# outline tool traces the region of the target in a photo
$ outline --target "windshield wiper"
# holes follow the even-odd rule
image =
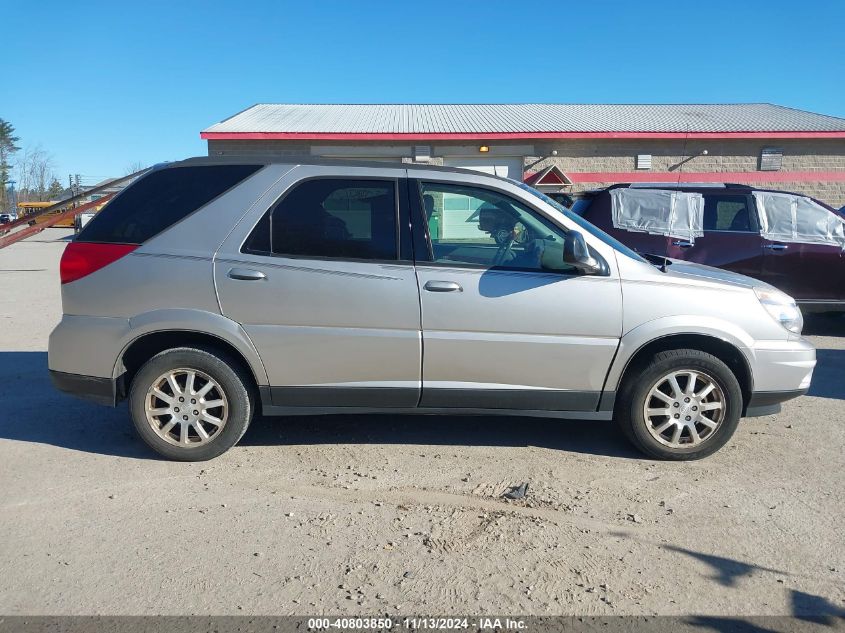
[[[649,262],[653,264],[657,265],[661,272],[667,272],[667,267],[672,264],[671,260],[668,258],[660,255],[649,253],[638,253],[638,254]]]

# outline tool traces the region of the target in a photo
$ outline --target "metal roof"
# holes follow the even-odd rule
[[[534,133],[549,134],[586,133],[592,135],[624,133],[667,133],[671,134],[724,133],[837,133],[845,133],[845,119],[764,103],[751,104],[257,104],[202,131],[203,138],[224,138],[228,135],[260,134],[267,138],[319,137],[319,135],[444,135],[512,135],[516,138]]]

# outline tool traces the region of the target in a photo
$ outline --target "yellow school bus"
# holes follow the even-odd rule
[[[51,201],[39,202],[31,201],[29,202],[19,202],[18,205],[19,210],[18,217],[22,218],[52,206],[58,204],[58,201]],[[70,218],[61,221],[52,226],[60,227],[74,227],[74,220]],[[40,223],[46,221],[53,213],[36,218],[36,223]],[[54,213],[62,212],[62,210]]]

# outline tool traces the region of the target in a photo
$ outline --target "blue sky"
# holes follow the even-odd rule
[[[125,172],[130,162],[152,163],[206,153],[198,132],[203,128],[256,102],[592,102],[624,103],[769,102],[845,117],[845,2],[767,0],[641,2],[483,1],[342,2],[330,0],[285,2],[144,1],[140,3],[41,1],[4,3],[0,116],[15,125],[23,146],[40,145],[54,156],[57,173],[65,183],[69,172],[82,173],[85,184]]]

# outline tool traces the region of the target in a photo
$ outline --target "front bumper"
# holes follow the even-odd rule
[[[757,417],[775,414],[781,412],[781,403],[794,398],[798,397],[807,393],[808,389],[804,389],[781,391],[753,392],[747,405],[744,417]]]
[[[777,342],[767,342],[767,344],[752,348],[752,372],[754,379],[753,392],[771,392],[805,390],[809,388],[814,368],[816,364],[816,352],[814,347],[803,338],[790,341]]]
[[[59,390],[83,399],[95,402],[99,404],[115,407],[118,401],[119,385],[116,379],[95,377],[50,370],[50,375],[54,386]]]
[[[816,361],[816,352],[814,347],[802,337],[782,342],[768,342],[752,349],[753,357],[752,371],[754,378],[753,391],[747,405],[745,416],[750,417],[773,414],[779,412],[781,403],[805,394],[809,390]]]

